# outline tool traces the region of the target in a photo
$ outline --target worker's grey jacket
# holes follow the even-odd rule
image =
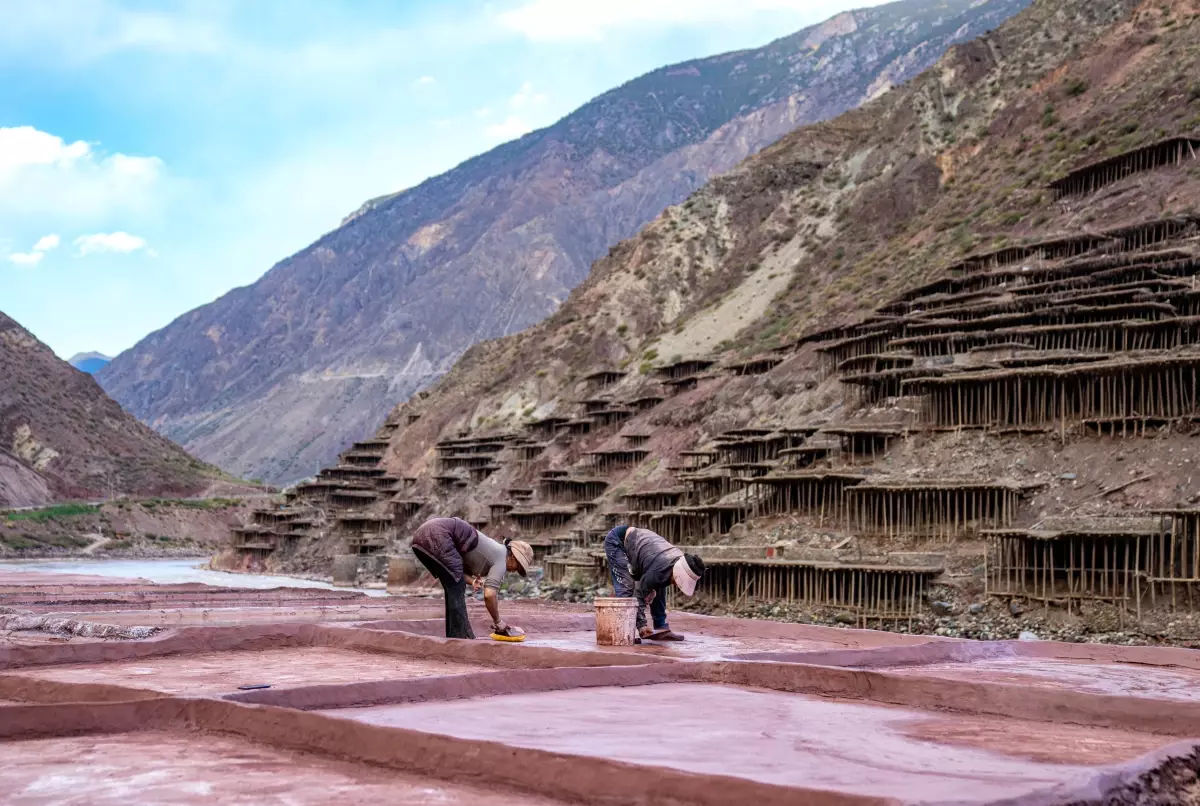
[[[635,597],[642,601],[651,590],[658,590],[672,583],[672,573],[674,564],[683,554],[682,550],[672,545],[664,538],[651,530],[631,527],[626,532],[623,541],[625,551],[629,559],[630,573],[635,581],[634,592]]]

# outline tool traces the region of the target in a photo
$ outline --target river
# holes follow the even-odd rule
[[[224,587],[263,589],[283,587],[295,587],[333,589],[332,584],[325,582],[284,576],[232,573],[211,570],[206,567],[207,561],[202,558],[184,559],[121,559],[17,560],[0,561],[0,571],[13,572],[21,571],[91,575],[107,577],[139,578],[162,584],[195,582]],[[375,589],[356,589],[339,588],[339,590],[357,590],[371,596],[387,596],[386,591]]]

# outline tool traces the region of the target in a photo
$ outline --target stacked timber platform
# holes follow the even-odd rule
[[[236,555],[257,561],[262,560],[278,550],[289,551],[298,540],[312,535],[321,522],[320,514],[317,510],[304,507],[280,506],[252,510],[246,524],[232,528],[230,544]]]

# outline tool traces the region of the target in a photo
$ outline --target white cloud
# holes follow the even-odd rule
[[[515,110],[521,110],[544,105],[548,99],[546,95],[542,93],[536,92],[531,82],[526,81],[517,93],[509,99],[509,106]]]
[[[7,255],[7,260],[15,264],[25,266],[35,266],[39,264],[47,252],[57,248],[60,244],[60,237],[56,234],[49,234],[39,238],[30,252],[20,253],[11,253]]]
[[[496,141],[505,141],[517,138],[533,130],[533,125],[517,115],[509,115],[505,120],[485,127],[484,132],[489,139]]]
[[[152,209],[159,198],[166,167],[159,158],[104,153],[85,141],[67,142],[60,137],[28,126],[0,128],[0,217],[28,219],[33,223],[59,222],[81,224],[116,213]]]
[[[51,166],[68,167],[90,153],[90,147],[84,140],[68,144],[61,138],[27,126],[0,129],[0,182],[6,176],[30,166]]]
[[[85,256],[97,253],[117,253],[126,254],[136,251],[146,249],[147,243],[143,238],[121,231],[110,233],[102,233],[81,236],[75,239],[74,243],[78,248],[78,256]]]
[[[422,76],[413,83],[418,86],[430,86],[436,84],[437,82],[435,78],[428,75]]]
[[[492,112],[491,108],[486,106],[479,109],[475,112],[476,117],[483,118],[489,117]]]
[[[15,264],[25,266],[36,266],[44,257],[44,252],[35,251],[28,253],[13,253],[8,255],[8,260]]]
[[[484,126],[484,135],[491,141],[505,141],[517,138],[537,128],[529,119],[530,115],[537,116],[547,104],[548,97],[534,88],[532,82],[526,81],[514,95],[509,98],[507,104],[511,111],[503,120]],[[491,116],[491,108],[484,107],[476,112],[477,117],[485,118]]]
[[[810,19],[833,15],[850,5],[842,0],[741,0],[735,3],[728,0],[606,0],[602,2],[564,2],[560,0],[528,0],[523,4],[498,15],[501,25],[533,41],[563,41],[599,39],[611,30],[644,27],[648,25],[711,25],[743,19],[757,13],[778,12],[801,14]]]
[[[46,252],[57,248],[61,242],[60,237],[56,234],[48,234],[37,241],[33,247],[33,252]]]
[[[22,55],[63,64],[89,62],[120,51],[140,51],[174,55],[221,52],[225,45],[224,22],[219,3],[191,4],[174,13],[130,9],[110,0],[38,0],[33,2],[11,4],[5,8],[5,25],[0,27],[0,49],[6,55]]]

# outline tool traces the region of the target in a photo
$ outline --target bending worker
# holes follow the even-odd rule
[[[476,591],[483,586],[485,606],[493,622],[493,632],[501,636],[514,637],[525,634],[518,628],[509,626],[499,616],[498,593],[506,572],[515,571],[525,578],[533,561],[533,551],[529,544],[522,541],[508,540],[501,543],[480,532],[464,520],[457,518],[435,518],[425,522],[416,530],[411,546],[416,557],[443,586],[445,599],[445,628],[447,638],[475,639],[466,608],[466,587],[469,580]]]
[[[636,622],[640,638],[661,641],[682,641],[684,636],[671,631],[667,621],[665,601],[668,587],[672,582],[686,596],[691,597],[704,572],[704,563],[698,556],[687,554],[653,531],[621,525],[614,528],[605,536],[604,547],[616,597],[634,597],[638,602]],[[645,607],[648,603],[653,621],[653,629],[646,625]]]

